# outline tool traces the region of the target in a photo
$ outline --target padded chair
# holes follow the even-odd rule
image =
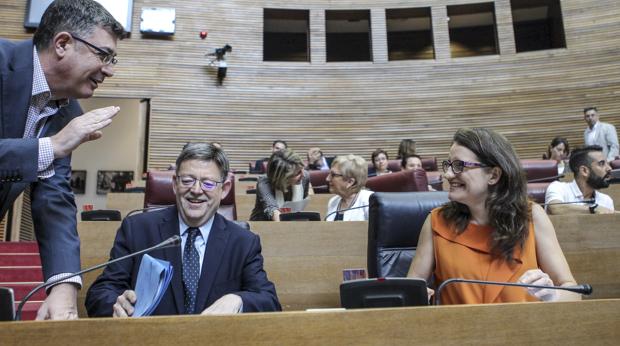
[[[549,182],[545,182],[547,183],[528,183],[527,186],[527,191],[528,197],[537,203],[542,204],[546,203],[545,202],[546,189],[551,183]]]
[[[176,172],[169,170],[164,171],[152,170],[147,173],[147,179],[145,189],[144,207],[146,208],[162,206],[168,206],[176,204],[176,198],[172,188],[173,184],[173,177]],[[218,211],[221,215],[230,220],[237,220],[237,214],[235,202],[235,192],[234,175],[230,172],[228,178],[232,183],[231,189],[227,196],[221,201]]]
[[[620,169],[620,159],[616,158],[616,159],[611,161],[610,164],[610,165],[613,170],[618,169]]]
[[[523,159],[522,159],[521,163],[527,177],[527,181],[532,183],[551,182],[559,179],[563,175],[558,175],[557,161],[553,160]]]
[[[428,182],[426,174],[423,170],[413,170],[409,171],[402,171],[368,178],[366,185],[367,188],[375,192],[400,192],[423,191],[428,191]]]
[[[375,193],[370,197],[369,204],[368,245],[367,257],[368,277],[406,277],[416,249],[421,228],[431,210],[448,202],[448,192],[409,192],[407,193]]]
[[[121,215],[120,211],[116,210],[93,210],[89,211],[81,211],[81,220],[84,221],[121,221]]]
[[[426,172],[428,184],[432,187],[437,191],[443,191],[443,173],[436,171],[428,171]]]
[[[311,170],[307,172],[309,172],[310,180],[312,186],[315,193],[319,194],[320,193],[329,193],[329,188],[326,179],[330,171],[328,170],[320,171],[322,170]]]
[[[421,158],[422,164],[423,169],[427,171],[438,171],[437,161],[436,157],[432,156],[434,157],[423,157]]]

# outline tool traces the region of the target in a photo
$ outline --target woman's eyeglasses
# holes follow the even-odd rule
[[[444,173],[447,173],[448,170],[451,166],[453,173],[458,174],[462,172],[466,167],[469,168],[475,168],[488,167],[487,165],[480,163],[463,161],[461,160],[456,160],[452,161],[446,160],[442,162],[442,168]]]

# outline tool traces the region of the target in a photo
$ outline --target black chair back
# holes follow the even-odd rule
[[[448,192],[436,192],[420,192],[374,193],[370,198],[369,205],[368,248],[367,255],[368,277],[406,277],[417,247],[420,230],[431,210],[448,202]]]

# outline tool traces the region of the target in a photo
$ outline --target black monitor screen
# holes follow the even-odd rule
[[[96,0],[114,16],[114,18],[122,24],[126,32],[131,32],[131,24],[133,4],[133,0]],[[36,29],[40,22],[42,16],[46,9],[54,0],[28,0],[27,10],[24,22],[24,27],[32,29]]]
[[[341,306],[348,309],[363,308],[392,307],[415,306],[423,306],[428,305],[428,300],[426,286],[426,282],[420,279],[398,278],[376,278],[374,279],[367,279],[350,281],[342,283],[340,287]]]

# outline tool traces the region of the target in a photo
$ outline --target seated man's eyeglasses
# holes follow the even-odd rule
[[[335,173],[331,171],[328,174],[328,176],[333,177],[331,178],[336,177],[344,177],[344,175],[342,174]]]
[[[83,43],[96,50],[97,52],[96,54],[102,62],[103,63],[107,65],[116,65],[118,61],[115,57],[115,55],[81,38],[75,34],[73,33],[69,33],[73,39],[74,39]]]
[[[452,161],[447,160],[442,162],[442,168],[444,173],[447,173],[448,170],[451,166],[453,173],[458,174],[462,172],[466,167],[469,168],[474,168],[489,167],[486,165],[481,163],[469,162],[460,160],[456,160]]]
[[[218,184],[224,183],[220,181],[215,181],[207,179],[203,180],[200,180],[191,176],[177,176],[177,180],[180,184],[182,186],[186,188],[192,188],[198,180],[200,182],[200,186],[203,191],[211,191],[215,190]]]

